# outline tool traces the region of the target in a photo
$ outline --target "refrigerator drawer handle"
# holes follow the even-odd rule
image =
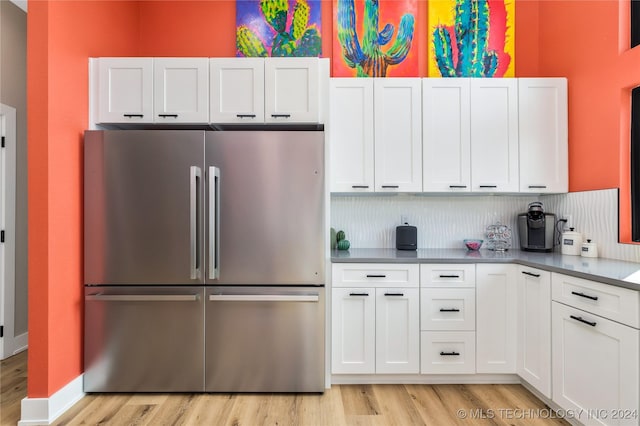
[[[319,302],[319,295],[209,295],[209,301],[242,302]]]
[[[209,202],[208,211],[208,278],[214,280],[219,278],[219,266],[220,252],[219,248],[220,222],[220,168],[211,166],[208,169],[208,198]]]
[[[201,169],[196,166],[191,166],[190,169],[190,279],[198,279],[200,276],[199,272],[200,267],[199,262],[199,213],[199,190],[201,179]]]
[[[97,294],[87,295],[84,300],[93,301],[105,301],[128,302],[164,302],[195,301],[199,300],[198,295],[191,294],[187,295],[107,295],[99,293]]]

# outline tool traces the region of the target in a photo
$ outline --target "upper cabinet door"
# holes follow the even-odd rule
[[[154,63],[154,123],[208,123],[209,113],[209,60],[205,58],[155,58]]]
[[[210,101],[211,107],[210,122],[215,123],[264,123],[264,58],[211,58],[210,63]]]
[[[301,123],[317,123],[319,119],[319,65],[318,58],[312,57],[303,58],[265,58],[265,122],[270,123],[296,122]]]
[[[375,148],[375,190],[391,192],[422,192],[422,149],[421,126],[421,78],[382,78],[374,80],[374,94],[375,102],[374,106]]]
[[[331,192],[374,192],[374,146],[373,123],[374,110],[373,103],[373,80],[362,78],[335,78],[330,80],[330,118],[331,188]]]
[[[99,88],[98,117],[98,123],[121,123],[125,122],[142,123],[153,123],[153,58],[110,58],[98,58],[98,84]]]
[[[567,82],[566,78],[519,78],[519,113],[520,169],[520,192],[549,193],[561,193],[568,192],[568,149]]]
[[[517,79],[503,78],[496,79],[490,78],[473,78],[471,82],[471,136],[472,190],[482,192],[517,192],[519,187],[518,156],[518,90]]]
[[[428,192],[467,192],[471,190],[470,139],[470,78],[430,78],[422,80],[423,112],[423,191]]]

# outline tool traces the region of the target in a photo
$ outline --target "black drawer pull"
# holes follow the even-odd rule
[[[460,278],[460,276],[458,275],[439,275],[440,278]]]
[[[453,351],[451,352],[440,352],[440,355],[443,356],[459,356],[460,354],[460,353]]]
[[[386,275],[384,274],[367,274],[366,277],[369,278],[386,278]]]
[[[592,300],[597,301],[598,299],[598,297],[597,296],[593,296],[587,295],[583,293],[572,291],[571,294],[575,295]]]
[[[402,297],[405,295],[402,293],[386,293],[383,295],[388,296],[397,296]]]
[[[369,294],[367,293],[350,293],[349,296],[369,296]]]
[[[443,312],[460,312],[460,309],[454,308],[442,308],[438,311]]]
[[[237,114],[236,116],[239,118],[254,118],[257,116],[254,114]]]
[[[483,188],[497,188],[497,185],[481,185],[478,187]]]
[[[467,188],[467,186],[465,185],[449,185],[449,188]]]
[[[356,189],[360,188],[361,189],[365,189],[370,187],[367,185],[352,185],[352,188]]]
[[[395,189],[399,188],[399,185],[381,185],[382,188],[397,188]]]
[[[143,118],[144,115],[142,114],[123,114],[124,117],[131,118]]]
[[[548,187],[545,185],[529,185],[528,188],[533,189],[544,189]]]
[[[274,118],[289,118],[292,116],[289,114],[272,114],[270,115]]]
[[[573,316],[575,315],[570,315],[570,319],[571,318],[582,323],[595,327],[596,326],[596,322],[592,322],[585,320],[581,317]]]
[[[162,118],[177,118],[178,116],[178,114],[157,114]]]
[[[540,277],[540,274],[537,274],[526,271],[522,271],[522,273],[530,276],[536,277]]]

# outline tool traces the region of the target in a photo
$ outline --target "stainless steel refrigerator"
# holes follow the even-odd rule
[[[324,285],[325,281],[324,236],[324,137],[322,131],[109,130],[84,132],[84,276],[85,288],[84,391],[89,392],[320,392],[324,391]]]

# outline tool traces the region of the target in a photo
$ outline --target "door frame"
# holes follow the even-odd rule
[[[1,302],[0,307],[0,326],[3,326],[3,334],[0,338],[0,359],[4,359],[18,352],[16,345],[15,332],[15,234],[16,186],[16,109],[7,105],[0,103],[0,136],[4,137],[5,147],[0,149],[0,230],[4,230],[4,243],[0,243],[0,285]]]

